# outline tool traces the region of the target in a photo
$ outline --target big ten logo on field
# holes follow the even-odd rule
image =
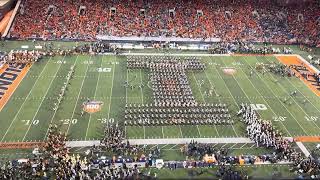
[[[22,69],[27,65],[23,64],[20,64],[14,67],[10,67],[6,68],[4,72],[0,74],[0,98],[1,100],[3,96],[6,92],[11,84],[16,80],[18,76],[21,73]]]
[[[250,104],[251,108],[254,110],[267,110],[267,109],[266,105],[262,104]]]
[[[87,112],[88,113],[95,113],[101,111],[102,107],[104,103],[101,101],[90,101],[83,103],[83,111]]]

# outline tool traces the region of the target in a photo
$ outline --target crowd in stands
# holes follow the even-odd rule
[[[31,64],[31,63],[39,61],[42,57],[46,55],[43,51],[31,50],[33,51],[25,50],[11,50],[9,53],[5,54],[2,56],[1,61],[8,63],[10,65],[15,66],[19,64]]]
[[[103,53],[112,52],[116,49],[109,44],[109,43],[98,41],[99,42],[89,43],[91,44],[86,44],[75,47],[74,51],[78,53],[97,53],[95,54]]]
[[[223,180],[240,180],[249,179],[249,178],[244,172],[240,171],[236,171],[234,170],[230,167],[221,166],[218,171],[217,170],[216,176],[222,179]]]
[[[125,136],[124,132],[121,127],[117,124],[108,124],[105,128],[104,133],[105,133],[104,137],[101,141],[101,146],[105,148],[108,151],[114,152],[114,153],[122,155],[138,155],[139,152],[141,152],[141,149],[137,146],[130,145],[129,141],[125,141],[124,135]]]
[[[212,44],[210,48],[209,47],[209,52],[213,54],[225,54],[230,53],[249,54],[277,54],[281,53],[284,54],[291,54],[292,52],[291,48],[285,47],[281,48],[276,48],[271,45],[265,45],[257,46],[252,43],[240,41],[236,41],[234,42],[228,42],[216,43]]]
[[[65,134],[59,131],[57,125],[50,125],[47,138],[43,147],[37,148],[37,153],[34,153],[34,157],[29,159],[18,160],[9,161],[1,164],[0,173],[0,179],[95,179],[99,180],[110,179],[136,179],[142,177],[146,177],[145,175],[140,173],[137,164],[132,167],[127,167],[126,162],[134,162],[134,160],[124,159],[120,156],[109,161],[103,160],[98,161],[88,156],[82,156],[73,154],[69,156],[69,148],[66,147],[66,138]],[[115,165],[116,162],[119,165]]]
[[[313,3],[308,3],[297,6],[281,6],[272,1],[236,0],[220,0],[216,1],[206,0],[189,1],[171,0],[156,1],[152,0],[147,1],[143,0],[131,1],[126,0],[110,1],[96,1],[84,0],[80,1],[62,0],[51,1],[47,0],[36,0],[32,1],[25,1],[20,9],[10,33],[12,37],[21,39],[32,38],[55,39],[74,39],[91,40],[95,39],[97,35],[120,36],[130,36],[157,37],[161,36],[170,37],[195,38],[220,38],[224,41],[233,41],[238,40],[280,43],[304,43],[310,45],[320,45],[319,29],[319,4]]]

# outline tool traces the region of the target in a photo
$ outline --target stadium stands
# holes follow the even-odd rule
[[[244,1],[237,0],[215,1],[208,0],[190,1],[170,0],[156,1],[152,0],[146,1],[139,0],[135,1],[122,0],[116,1],[91,1],[87,0],[79,1],[70,1],[58,0],[53,2],[46,0],[35,0],[31,2],[29,1],[22,5],[19,13],[11,30],[11,37],[20,39],[33,38],[56,39],[72,39],[91,40],[95,39],[97,35],[104,35],[124,37],[134,36],[149,37],[159,37],[206,38],[211,38],[218,37],[225,41],[243,40],[250,41],[265,41],[277,43],[305,43],[311,45],[320,45],[319,32],[320,32],[319,19],[320,13],[318,4],[311,4],[301,7],[297,6],[291,7],[280,7],[270,2],[246,0]]]

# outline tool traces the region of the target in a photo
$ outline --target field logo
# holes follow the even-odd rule
[[[226,67],[222,68],[222,69],[224,73],[224,74],[229,75],[233,75],[237,72],[235,68],[233,67]]]
[[[102,107],[104,103],[101,101],[86,101],[88,102],[84,102],[83,105],[83,111],[87,112],[88,113],[95,113],[101,111]]]
[[[251,108],[254,110],[267,110],[267,109],[266,105],[262,104],[250,104]]]

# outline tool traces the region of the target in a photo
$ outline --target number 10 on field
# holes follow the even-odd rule
[[[22,121],[24,124],[25,125],[29,126],[30,124],[33,125],[38,125],[39,124],[39,120],[22,120]]]

